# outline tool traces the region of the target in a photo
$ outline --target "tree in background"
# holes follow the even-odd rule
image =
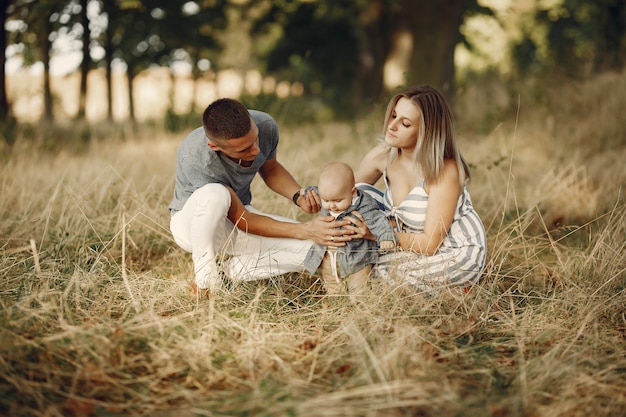
[[[579,77],[607,70],[618,71],[625,67],[626,59],[626,3],[622,0],[563,0],[561,4],[550,7],[539,7],[531,11],[532,15],[523,29],[524,35],[513,47],[513,59],[519,75],[529,74],[560,73],[564,72],[571,76]],[[536,33],[546,33],[546,37],[538,37]]]
[[[29,65],[37,61],[42,61],[44,68],[44,82],[43,97],[44,107],[43,118],[47,120],[53,120],[53,99],[50,84],[50,63],[52,44],[52,39],[55,35],[58,28],[60,15],[59,10],[63,10],[66,0],[17,0],[9,5],[8,13],[11,19],[23,21],[22,29],[12,33],[14,43],[24,43],[24,64]]]
[[[108,118],[112,120],[112,91],[111,74],[114,58],[126,64],[129,110],[129,118],[135,120],[135,102],[133,94],[133,83],[136,76],[151,66],[171,67],[172,63],[181,59],[186,60],[195,68],[199,59],[212,56],[209,51],[219,50],[214,32],[225,25],[224,11],[225,1],[216,1],[212,3],[196,1],[190,1],[183,4],[177,1],[161,0],[102,0],[102,10],[107,16],[107,25],[98,40],[104,49],[104,60],[107,70]]]
[[[476,0],[442,0],[436,1],[423,0],[419,1],[409,0],[402,0],[396,10],[396,16],[401,25],[411,34],[412,44],[405,84],[430,84],[439,89],[450,98],[454,96],[455,90],[455,65],[454,58],[456,46],[461,42],[460,26],[469,9],[476,7]]]
[[[6,63],[7,34],[5,29],[8,11],[8,1],[3,1],[0,5],[0,46],[1,50],[0,59],[0,122],[8,121],[7,120],[10,114],[10,110],[6,90],[6,75],[5,71]]]
[[[384,0],[375,0],[365,3],[358,17],[358,27],[361,34],[358,45],[359,55],[357,72],[356,89],[360,93],[355,96],[356,100],[361,100],[367,102],[376,100],[386,94],[384,82],[384,67],[393,46],[393,12],[388,1]]]
[[[256,23],[252,30],[253,36],[257,33],[267,33],[282,27],[281,35],[261,59],[266,73],[275,74],[278,79],[298,82],[303,85],[305,95],[312,97],[322,97],[327,103],[336,103],[338,108],[345,107],[354,91],[354,83],[357,73],[359,54],[358,47],[359,43],[357,21],[354,16],[358,15],[361,3],[348,0],[326,0],[315,2],[273,2],[271,7]]]
[[[5,54],[8,44],[17,45],[25,67],[41,61],[44,67],[43,118],[52,120],[54,115],[52,92],[50,86],[50,60],[52,56],[54,41],[61,33],[82,42],[82,58],[80,66],[80,85],[77,118],[84,118],[87,92],[87,75],[92,66],[91,53],[92,46],[99,45],[104,50],[103,59],[106,69],[108,103],[107,118],[113,119],[111,72],[115,58],[127,65],[130,117],[134,121],[133,81],[138,74],[152,65],[168,66],[178,59],[184,59],[196,66],[198,60],[212,58],[216,55],[206,51],[219,51],[214,28],[225,27],[224,11],[226,0],[217,0],[213,2],[191,1],[183,3],[166,0],[15,0],[2,3],[6,18],[14,23],[9,39],[0,39]],[[106,16],[104,27],[98,27],[92,44],[90,23],[87,8],[90,3],[95,3]],[[3,60],[2,75],[3,87],[6,78]],[[1,106],[8,115],[8,103]],[[195,77],[200,77],[200,72],[194,71]],[[6,98],[6,90],[2,89],[2,95]]]
[[[176,88],[176,79],[172,70],[173,64],[179,61],[186,62],[190,67],[194,84],[198,82],[202,74],[200,66],[202,60],[210,67],[216,63],[223,48],[218,39],[227,26],[226,11],[228,7],[228,0],[215,0],[211,2],[187,2],[182,6],[177,2],[172,2],[168,0],[161,0],[156,3],[165,13],[159,28],[160,36],[168,43],[168,55],[164,57],[163,65],[170,67],[172,78],[172,87],[170,91],[170,109],[173,113],[173,101]],[[191,113],[196,113],[195,97],[192,101]]]
[[[89,0],[79,0],[80,8],[80,22],[82,30],[82,58],[80,66],[80,78],[79,101],[78,111],[76,117],[79,119],[84,119],[86,112],[87,82],[88,73],[91,66],[90,51],[91,33],[89,25],[89,20],[87,10]]]
[[[115,59],[127,66],[130,115],[134,119],[133,79],[150,66],[172,67],[176,61],[186,61],[191,67],[194,80],[198,80],[207,70],[225,69],[234,64],[240,74],[250,69],[256,69],[277,79],[300,83],[311,105],[321,102],[336,114],[359,111],[363,105],[381,100],[396,86],[384,84],[385,66],[401,41],[410,40],[405,57],[406,67],[400,84],[430,83],[453,97],[456,77],[455,52],[460,43],[469,44],[459,30],[469,16],[500,8],[499,22],[507,39],[514,74],[524,77],[565,70],[581,76],[596,71],[622,69],[625,63],[626,27],[626,4],[619,0],[557,0],[549,3],[538,0],[504,5],[498,1],[476,0],[273,0],[198,0],[181,2],[166,0],[14,0],[4,4],[10,29],[7,43],[16,47],[26,66],[38,61],[44,64],[44,118],[53,117],[53,99],[50,89],[49,63],[55,39],[62,33],[82,38],[81,88],[78,117],[84,117],[87,73],[90,67],[90,52],[99,45],[104,51],[102,61],[107,68],[108,119],[112,119],[111,67]],[[235,48],[233,40],[244,39],[250,47],[248,55],[239,53],[237,60],[230,60],[223,51]],[[86,13],[87,5],[98,5],[105,18],[91,23]],[[237,25],[225,37],[227,17]],[[0,105],[4,114],[8,114],[8,104],[4,104],[0,93]],[[524,15],[510,24],[511,12]]]
[[[108,15],[107,30],[108,37],[105,41],[109,47],[108,51],[113,54],[107,58],[109,63],[107,66],[110,70],[113,58],[117,58],[126,64],[129,111],[129,117],[131,121],[135,121],[135,105],[133,93],[133,81],[138,74],[150,66],[159,62],[161,57],[167,54],[166,45],[164,41],[159,35],[157,19],[162,16],[156,11],[156,20],[153,16],[152,11],[141,1],[107,1],[105,11]]]
[[[105,67],[105,73],[107,97],[107,119],[110,123],[113,119],[113,105],[112,82],[112,74],[113,56],[114,48],[112,40],[114,32],[112,25],[107,24],[101,34],[96,38],[100,43],[104,51],[103,59]],[[114,0],[103,0],[100,6],[102,12],[107,16],[107,20],[114,19],[117,11],[117,6]]]
[[[314,2],[294,1],[275,1],[257,21],[251,34],[269,33],[280,28],[280,35],[263,59],[266,72],[303,83],[307,94],[323,97],[337,109],[353,108],[361,103],[376,101],[389,92],[385,90],[383,75],[384,66],[403,35],[408,35],[410,44],[403,84],[429,83],[452,96],[454,92],[455,70],[454,60],[455,48],[461,40],[460,26],[467,14],[485,10],[479,7],[476,0],[443,0],[435,2],[428,0],[319,0]]]

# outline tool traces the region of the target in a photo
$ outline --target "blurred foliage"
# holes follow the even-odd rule
[[[14,57],[20,56],[25,66],[44,61],[44,117],[52,120],[54,102],[48,83],[49,61],[58,51],[60,38],[75,51],[82,50],[83,24],[79,18],[85,7],[89,8],[90,52],[83,60],[93,60],[92,66],[106,66],[108,73],[108,103],[114,103],[110,75],[114,61],[124,64],[129,78],[129,118],[134,121],[134,107],[146,103],[134,103],[132,83],[135,77],[152,66],[175,68],[180,63],[187,65],[194,81],[224,69],[232,69],[240,75],[255,69],[263,75],[302,86],[300,97],[278,98],[273,91],[265,91],[256,98],[246,92],[242,97],[252,106],[259,104],[295,118],[321,121],[330,118],[349,119],[385,99],[394,87],[385,80],[385,65],[392,61],[402,80],[393,83],[429,83],[454,96],[458,85],[462,86],[478,74],[455,72],[455,52],[461,44],[469,54],[480,54],[479,39],[460,32],[460,27],[471,18],[488,18],[499,29],[500,49],[507,49],[498,59],[510,62],[506,71],[500,71],[501,63],[494,62],[479,71],[515,83],[533,77],[562,74],[579,77],[608,70],[619,71],[624,67],[626,44],[626,3],[620,0],[577,0],[533,1],[521,3],[486,0],[442,0],[435,6],[428,0],[280,0],[194,0],[183,2],[163,0],[13,0],[3,4],[6,11],[7,45],[0,45]],[[178,123],[171,109],[166,121],[167,129],[177,129]],[[2,104],[2,117],[9,117],[8,104]]]
[[[518,74],[539,76],[546,73],[562,73],[577,78],[604,71],[620,71],[624,66],[626,58],[626,3],[621,0],[563,0],[560,5],[545,7],[538,7],[534,12],[532,23],[522,29],[524,36],[513,47],[513,60]],[[536,32],[545,33],[545,39],[537,38]]]
[[[460,25],[465,17],[481,13],[490,14],[492,10],[479,6],[476,0],[443,0],[436,3],[424,0],[378,0],[374,1],[320,0],[315,2],[277,1],[255,20],[251,30],[254,37],[277,33],[273,43],[260,58],[262,71],[290,81],[296,81],[304,85],[304,95],[318,97],[334,110],[336,118],[352,117],[365,107],[385,97],[390,93],[384,79],[385,65],[391,58],[406,60],[407,66],[402,75],[403,83],[427,83],[438,87],[452,98],[454,94],[455,75],[454,64],[455,47],[462,39]],[[408,34],[412,45],[408,50],[402,45]]]
[[[290,96],[283,98],[271,93],[261,93],[256,95],[247,94],[241,95],[240,101],[249,108],[260,109],[270,114],[278,121],[280,125],[291,126],[295,126],[310,123],[328,122],[336,117],[335,109],[326,104],[321,97],[301,96]]]
[[[181,114],[175,112],[170,109],[168,109],[163,119],[164,127],[166,131],[171,132],[179,132],[192,129],[198,126],[198,122],[202,120],[202,115],[196,112],[192,112]]]
[[[316,97],[327,103],[335,103],[335,109],[346,109],[357,86],[355,82],[359,64],[359,44],[358,23],[355,18],[360,12],[361,3],[347,0],[301,3],[297,4],[276,2],[263,19],[257,22],[257,26],[268,26],[275,22],[281,22],[283,35],[269,52],[265,64],[266,72],[279,74],[280,79],[302,83],[305,96]]]

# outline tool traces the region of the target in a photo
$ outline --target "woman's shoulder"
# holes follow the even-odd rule
[[[455,159],[445,159],[444,162],[443,167],[435,182],[426,184],[424,188],[428,194],[432,194],[435,189],[444,190],[447,192],[454,190],[456,194],[461,191],[459,188],[459,169]]]
[[[365,157],[368,161],[375,163],[379,166],[383,166],[386,164],[389,157],[389,147],[384,143],[379,143],[368,152]]]
[[[444,164],[442,174],[445,175],[456,175],[458,178],[458,165],[455,159],[451,158],[446,158],[448,159],[444,159]]]
[[[355,176],[356,182],[364,182],[370,184],[374,184],[381,176],[387,162],[388,156],[388,150],[386,146],[379,144],[370,150],[363,158],[359,167],[355,172]]]

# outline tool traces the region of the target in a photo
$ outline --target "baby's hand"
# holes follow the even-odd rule
[[[394,242],[390,240],[386,240],[388,241],[380,241],[379,244],[381,250],[390,250],[394,248],[395,246]]]

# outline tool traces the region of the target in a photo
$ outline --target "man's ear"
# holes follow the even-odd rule
[[[217,145],[210,141],[208,141],[208,145],[212,150],[216,151],[216,152],[221,150]]]
[[[352,195],[353,197],[356,196],[357,192],[357,190],[356,186],[352,188]]]

